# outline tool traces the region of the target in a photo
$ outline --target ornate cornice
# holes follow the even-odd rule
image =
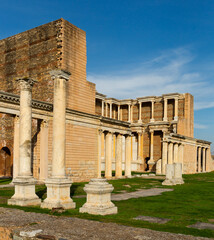
[[[19,105],[20,103],[20,99],[19,95],[11,94],[12,93],[2,92],[0,90],[0,101],[13,104]],[[36,100],[32,100],[32,108],[39,109],[47,111],[53,111],[53,104],[48,103],[41,101]]]

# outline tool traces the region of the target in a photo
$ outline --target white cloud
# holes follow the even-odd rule
[[[201,124],[195,123],[194,126],[195,129],[207,129],[208,127],[208,126]]]
[[[122,99],[141,97],[144,96],[159,95],[176,92],[183,93],[189,92],[195,97],[195,110],[214,107],[214,103],[213,88],[205,77],[203,73],[198,70],[192,71],[188,70],[194,60],[194,56],[185,48],[178,48],[167,51],[160,55],[148,61],[137,64],[134,66],[124,66],[124,68],[112,73],[103,74],[89,73],[88,78],[89,81],[96,83],[98,91],[111,97]]]

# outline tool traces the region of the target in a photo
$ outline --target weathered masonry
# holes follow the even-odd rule
[[[124,170],[126,177],[131,176],[131,171],[155,171],[160,174],[165,174],[165,164],[178,162],[183,164],[183,173],[193,173],[210,171],[214,169],[214,162],[211,157],[210,150],[210,142],[194,138],[193,130],[194,126],[193,103],[193,96],[188,93],[182,94],[176,93],[122,100],[108,98],[103,94],[96,92],[95,84],[87,81],[86,76],[86,36],[85,32],[63,19],[55,21],[16,35],[0,41],[0,175],[17,177],[20,173],[20,165],[19,161],[20,95],[19,85],[14,79],[30,78],[37,81],[32,89],[32,139],[31,169],[34,177],[43,182],[52,174],[52,168],[53,116],[53,97],[54,91],[53,70],[60,70],[71,73],[69,79],[66,83],[66,118],[65,135],[66,140],[65,153],[65,168],[66,176],[76,181],[85,181],[101,175],[101,171],[105,172],[106,177],[111,178],[114,170],[116,177],[121,177]]]

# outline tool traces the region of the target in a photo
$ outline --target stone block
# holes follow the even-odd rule
[[[35,185],[36,181],[33,177],[29,178],[21,177],[17,177],[13,182],[15,186],[15,193],[12,197],[12,198],[8,200],[8,205],[31,206],[29,205],[39,205],[41,204],[41,200],[35,193]]]
[[[107,182],[107,179],[102,178],[98,178],[96,179],[91,179],[91,180],[84,188],[84,190],[87,194],[87,202],[80,208],[80,212],[83,213],[87,213],[95,215],[103,215],[116,214],[117,212],[117,208],[111,201],[111,193],[114,189],[112,185]]]
[[[65,178],[50,178],[46,180],[45,183],[47,187],[47,198],[42,202],[41,207],[42,208],[46,208],[50,209],[55,208],[59,208],[70,209],[75,208],[76,205],[70,197],[70,188],[72,183],[71,180],[69,180]]]
[[[156,163],[156,175],[159,174],[163,173],[162,172],[161,166],[162,164],[162,159],[159,159]]]
[[[173,177],[174,177],[174,164],[166,164],[166,178],[162,183],[162,185],[175,185]]]
[[[177,184],[183,184],[184,182],[182,176],[182,163],[176,163],[172,164],[174,165],[174,183]]]

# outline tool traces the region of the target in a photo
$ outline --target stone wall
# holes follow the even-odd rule
[[[184,173],[195,173],[196,171],[196,167],[197,151],[197,146],[193,145],[184,145],[184,149],[183,164]]]
[[[194,137],[194,102],[192,94],[186,93],[184,103],[181,102],[179,106],[183,105],[184,107],[184,113],[182,110],[183,108],[179,107],[179,119],[177,127],[177,133],[183,135],[190,137]],[[182,117],[183,115],[183,119]]]

